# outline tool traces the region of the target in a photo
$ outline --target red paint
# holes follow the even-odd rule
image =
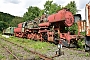
[[[30,39],[30,34],[27,34],[27,38]]]
[[[55,21],[60,21],[65,20],[65,15],[66,11],[64,10],[60,10],[55,16]]]
[[[57,14],[51,14],[53,15],[49,15],[47,19],[48,19],[49,22],[54,22],[55,18],[55,15]]]
[[[19,33],[19,37],[22,38],[24,34],[23,33]]]
[[[66,10],[65,18],[65,22],[66,26],[70,26],[73,25],[74,21],[74,18],[71,12],[67,11]]]
[[[22,32],[22,28],[15,28],[14,31],[15,32],[17,33]]]
[[[70,44],[70,41],[72,38],[69,33],[60,33],[60,38],[62,39],[66,39]]]
[[[50,23],[48,22],[43,22],[45,23],[40,23],[39,26],[41,27],[46,26],[46,27],[50,25]]]
[[[61,10],[58,12],[58,13],[50,15],[49,17],[48,15],[48,20],[49,22],[53,22],[64,21],[65,20],[64,24],[67,26],[71,26],[74,22],[74,18],[71,12],[65,9]]]
[[[22,23],[19,23],[18,26],[18,28],[22,28]]]
[[[17,33],[15,33],[15,36],[18,37],[20,35]]]

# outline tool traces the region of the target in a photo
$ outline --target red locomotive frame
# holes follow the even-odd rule
[[[71,12],[67,9],[66,8],[59,11],[59,12],[48,16],[48,17],[45,15],[41,16],[41,18],[40,19],[36,19],[33,21],[26,22],[18,24],[18,27],[14,29],[14,34],[15,36],[25,38],[23,37],[30,39],[39,40],[44,41],[48,41],[52,42],[59,43],[59,41],[62,41],[63,46],[70,47],[70,46],[72,43],[75,48],[75,43],[77,46],[77,40],[78,40],[82,37],[79,33],[78,35],[73,34],[73,35],[69,32],[71,31],[65,31],[65,28],[67,28],[73,25],[74,21],[74,17],[75,18]],[[74,16],[78,16],[79,18],[78,19],[81,17],[77,15]]]

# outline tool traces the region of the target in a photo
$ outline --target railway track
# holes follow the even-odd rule
[[[3,40],[10,43],[15,45],[23,49],[24,49],[29,53],[31,53],[39,56],[41,59],[46,60],[53,60],[53,59],[48,57],[44,55],[34,51],[26,48],[17,44],[14,43],[10,41],[6,40],[2,38],[2,40]],[[5,48],[5,49],[9,51],[9,54],[10,53],[16,58],[17,58],[17,60],[19,59],[17,57],[15,57],[15,55],[14,54],[10,52],[9,50]],[[3,45],[3,47],[4,47],[4,46]]]
[[[79,50],[76,48],[67,48],[71,50],[78,51],[85,52],[85,50],[84,49],[80,50]]]
[[[6,51],[10,54],[17,60],[19,60],[19,58],[14,54],[6,47],[0,44]]]

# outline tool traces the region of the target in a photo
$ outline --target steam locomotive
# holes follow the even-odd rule
[[[43,15],[39,18],[35,18],[35,20],[28,21],[20,23],[19,23],[17,28],[14,28],[14,36],[22,38],[26,38],[35,40],[46,41],[53,42],[57,44],[60,42],[61,42],[63,46],[70,47],[76,47],[77,45],[77,41],[82,37],[79,33],[79,31],[77,36],[75,33],[76,32],[72,32],[68,30],[69,27],[73,25],[75,21],[77,21],[81,20],[81,15],[80,14],[74,15],[67,9],[65,8],[61,10],[54,14],[47,16],[48,15]]]

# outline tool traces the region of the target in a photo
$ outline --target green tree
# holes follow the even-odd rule
[[[16,27],[18,27],[16,26],[20,23],[25,21],[20,17],[15,17],[11,22],[9,26]]]
[[[69,10],[74,14],[76,14],[77,10],[76,4],[75,1],[72,1],[66,5],[65,8],[71,9]]]
[[[44,14],[44,10],[45,9],[41,10],[40,11],[39,17],[43,15]]]
[[[34,20],[34,18],[38,17],[40,13],[40,9],[38,7],[34,7],[30,6],[28,9],[28,11],[24,14],[23,19],[24,17],[24,21],[29,20]]]
[[[4,31],[2,30],[5,29],[9,26],[8,25],[6,22],[0,21],[0,31]]]
[[[44,4],[44,9],[46,14],[51,14],[55,13],[60,10],[61,10],[61,5],[59,5],[55,3],[52,2],[54,1],[46,1],[45,6]]]
[[[12,19],[16,17],[7,13],[0,12],[0,21],[3,21],[8,23],[9,24],[12,20]]]
[[[76,35],[77,33],[78,35],[78,28],[77,23],[75,23],[70,27],[69,28],[70,31],[74,31]]]
[[[16,17],[7,13],[1,12],[0,13],[0,30],[1,32],[4,28],[5,29],[10,26],[11,21]]]

